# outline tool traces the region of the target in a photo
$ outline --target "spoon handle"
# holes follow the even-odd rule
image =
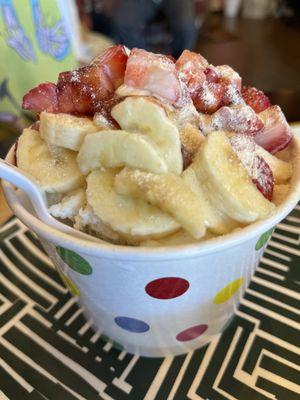
[[[30,198],[38,214],[40,214],[40,211],[44,212],[45,204],[47,204],[46,196],[43,190],[39,188],[38,183],[35,183],[31,177],[24,172],[20,172],[20,170],[16,167],[11,164],[0,158],[0,178],[1,178],[11,183],[15,186],[23,190]]]
[[[40,220],[58,230],[62,232],[67,233],[73,236],[93,242],[101,242],[101,240],[92,236],[86,234],[58,221],[50,215],[47,206],[47,200],[45,192],[40,188],[37,182],[35,182],[33,178],[27,174],[11,164],[0,158],[0,178],[1,178],[11,183],[25,192],[30,199],[36,213]]]

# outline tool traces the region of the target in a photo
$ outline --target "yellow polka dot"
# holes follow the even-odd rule
[[[74,283],[65,275],[61,273],[59,273],[60,276],[66,286],[71,292],[72,294],[76,296],[80,296],[80,291]]]
[[[231,282],[217,293],[214,299],[213,303],[216,304],[221,304],[225,302],[231,298],[239,289],[244,283],[244,279],[243,278],[239,278]]]

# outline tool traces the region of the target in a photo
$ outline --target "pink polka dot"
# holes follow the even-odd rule
[[[194,339],[200,336],[208,329],[208,325],[204,324],[200,324],[195,326],[194,326],[187,329],[179,333],[176,337],[177,340],[183,342],[189,341]]]
[[[189,282],[183,278],[169,277],[157,279],[150,282],[146,285],[145,290],[149,296],[159,299],[172,299],[182,295],[188,290],[189,286]]]

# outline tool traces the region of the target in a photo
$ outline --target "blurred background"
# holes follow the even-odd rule
[[[178,57],[185,47],[201,53],[212,65],[229,64],[242,76],[244,84],[257,87],[265,92],[274,104],[279,104],[290,122],[300,121],[300,0],[294,0],[35,0],[0,0],[0,153],[2,157],[25,125],[30,123],[30,115],[22,112],[21,107],[22,95],[32,87],[43,81],[55,81],[59,71],[68,70],[87,63],[97,54],[113,43],[122,43],[130,47],[140,47]]]

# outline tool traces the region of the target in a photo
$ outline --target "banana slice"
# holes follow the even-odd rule
[[[290,189],[290,186],[287,184],[280,184],[274,186],[274,189],[272,202],[277,206],[279,206],[285,199]]]
[[[201,213],[202,209],[201,203],[197,197],[183,180],[183,179],[174,174],[169,173],[164,175],[157,175],[152,173],[148,173],[138,170],[132,170],[125,168],[116,176],[115,185],[117,192],[121,194],[128,195],[143,199],[160,208],[174,217],[181,226],[195,238],[198,239],[204,236],[206,231],[204,223],[204,217]]]
[[[192,165],[199,181],[209,195],[209,199],[213,206],[222,213],[233,219],[242,223],[249,223],[268,216],[274,210],[274,205],[263,196],[252,182],[250,177],[231,147],[229,140],[224,132],[219,131],[217,132],[212,132],[204,141]]]
[[[199,209],[199,213],[203,216],[206,226],[210,232],[217,234],[223,234],[228,233],[239,226],[236,222],[226,216],[222,215],[214,206],[212,206],[209,200],[209,197],[205,190],[205,186],[201,185],[192,166],[190,166],[183,172],[182,177],[185,182],[198,198],[201,205],[201,209]]]
[[[150,205],[144,200],[132,198],[128,196],[116,193],[114,189],[116,170],[109,170],[103,171],[99,169],[91,172],[87,178],[87,201],[96,215],[102,222],[121,234],[130,241],[141,240],[164,237],[176,231],[180,228],[177,222],[170,216],[157,208]]]
[[[154,145],[147,140],[143,135],[131,133],[119,130],[106,130],[89,134],[85,138],[78,155],[77,160],[80,170],[85,174],[92,170],[100,167],[113,168],[128,166],[154,172],[159,174],[167,172],[167,167],[165,162],[155,149]]]
[[[287,181],[292,175],[293,171],[292,165],[289,163],[285,161],[281,160],[267,151],[265,149],[258,145],[256,145],[255,148],[256,153],[262,157],[267,163],[270,167],[272,171],[276,184],[283,183]]]
[[[114,231],[107,225],[102,222],[94,213],[91,207],[87,203],[84,207],[80,208],[79,212],[74,218],[74,228],[90,234],[95,235],[100,238],[109,242],[116,244],[121,244],[125,245],[129,244],[127,240],[124,240],[124,238],[120,237],[119,233]]]
[[[95,126],[93,122],[89,119],[61,113],[57,114],[42,112],[40,115],[40,133],[42,138],[48,143],[52,145],[59,146],[76,151],[79,150],[84,138],[87,133],[95,132],[99,130],[99,127]]]
[[[180,134],[180,139],[181,143],[185,148],[191,155],[192,159],[193,158],[195,154],[196,154],[205,138],[201,131],[194,126],[189,123],[188,123],[182,127],[179,132]]]
[[[70,150],[54,146],[49,149],[36,130],[28,129],[24,129],[23,134],[19,137],[16,156],[17,156],[17,164],[19,168],[32,175],[46,192],[53,193],[64,193],[83,186],[84,184],[84,178],[79,169],[76,160],[76,153]]]
[[[124,130],[131,132],[137,132],[145,134],[155,142],[161,155],[167,164],[168,171],[178,175],[182,173],[183,164],[180,139],[178,130],[174,123],[168,118],[164,109],[151,100],[140,97],[129,97],[115,106],[111,112],[112,116]]]

